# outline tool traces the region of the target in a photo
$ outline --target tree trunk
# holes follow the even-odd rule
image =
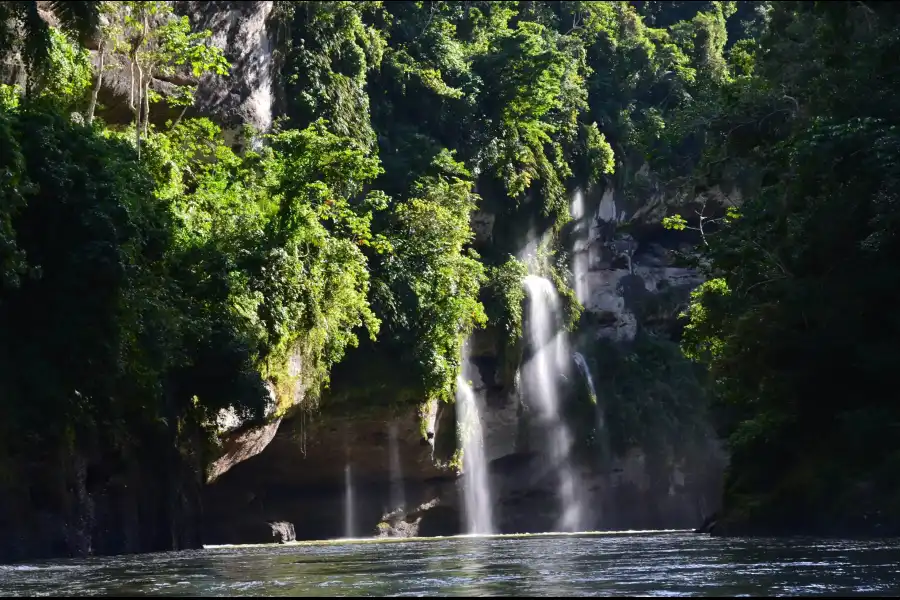
[[[91,125],[93,120],[98,97],[102,82],[105,53],[105,42],[101,40],[100,45],[99,65],[97,78],[89,106],[86,120],[88,125]]]
[[[143,137],[146,139],[148,135],[149,111],[149,89],[152,78],[152,67],[148,69],[146,81],[144,85],[143,100]]]
[[[149,26],[149,18],[146,10],[142,10],[142,15],[143,27],[141,35],[134,47],[134,63],[138,71],[138,91],[139,95],[136,110],[136,138],[138,158],[140,160],[141,140],[142,110],[149,104],[147,100],[149,84],[149,77],[150,73],[148,68],[148,84],[144,86],[143,71],[137,59],[137,52],[147,35]]]
[[[188,105],[185,105],[172,125],[170,129],[175,129],[182,119],[185,114],[188,107]]]
[[[135,107],[135,114],[136,142],[138,158],[140,160],[141,150],[141,129],[142,117],[143,101],[142,94],[144,90],[143,81],[143,72],[140,65],[136,64],[138,75],[138,101]]]
[[[132,52],[130,55],[130,80],[129,101],[128,105],[132,112],[136,112],[134,97],[135,77],[136,53]]]

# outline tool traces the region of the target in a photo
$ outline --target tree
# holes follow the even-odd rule
[[[718,111],[708,120],[710,147],[699,177],[716,177],[724,168],[742,169],[756,185],[746,193],[739,217],[723,224],[703,249],[710,278],[693,296],[684,347],[692,357],[707,364],[732,453],[722,523],[732,531],[775,532],[849,532],[881,527],[894,532],[900,523],[895,501],[899,487],[893,474],[900,454],[895,431],[900,415],[889,394],[900,357],[891,344],[899,327],[889,308],[897,303],[898,280],[896,275],[900,144],[894,91],[900,83],[889,58],[899,50],[897,11],[872,4],[785,3],[773,6],[770,25],[757,50],[741,55],[742,74],[724,87]]]
[[[154,75],[172,75],[179,69],[184,69],[195,78],[207,73],[227,75],[229,65],[221,49],[209,44],[210,31],[192,32],[188,16],[176,17],[169,2],[153,0],[108,3],[102,10],[108,21],[103,30],[104,38],[101,42],[101,58],[108,47],[110,52],[123,54],[128,58],[130,82],[129,105],[134,115],[136,145],[140,156],[141,139],[148,135],[150,104],[162,98],[150,89]],[[174,94],[166,98],[168,104],[178,106],[191,106],[196,86],[188,85],[177,85]],[[94,94],[101,84],[102,63]],[[92,116],[92,108],[89,113],[89,121]]]

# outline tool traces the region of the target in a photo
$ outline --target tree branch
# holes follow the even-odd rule
[[[101,39],[99,47],[99,64],[96,84],[93,90],[86,118],[87,124],[91,125],[94,117],[95,109],[97,104],[99,93],[102,83],[106,47],[105,40]]]

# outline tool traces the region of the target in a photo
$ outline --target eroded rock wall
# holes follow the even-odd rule
[[[268,542],[272,534],[266,527],[267,522],[282,521],[293,523],[297,539],[322,539],[344,537],[347,531],[345,470],[350,465],[353,522],[357,524],[354,535],[367,536],[376,535],[377,527],[395,508],[390,505],[392,481],[400,486],[408,511],[437,500],[433,506],[454,504],[446,489],[455,488],[455,473],[434,459],[432,444],[422,435],[418,407],[410,406],[407,410],[346,414],[321,413],[308,415],[298,410],[282,422],[275,436],[262,452],[235,466],[206,487],[204,540],[207,544]],[[392,429],[396,436],[399,471],[391,472],[390,437]],[[424,518],[420,528],[447,531]],[[436,414],[430,432],[440,420],[440,415]]]
[[[49,454],[19,458],[14,466],[5,465],[4,479],[0,484],[0,563],[45,558],[121,554],[200,548],[201,542],[200,520],[203,473],[199,454],[181,451],[164,442],[156,444],[152,452],[114,450],[95,443],[82,444],[73,448],[62,447]]]

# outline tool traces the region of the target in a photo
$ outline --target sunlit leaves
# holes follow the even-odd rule
[[[371,231],[372,214],[386,209],[390,201],[384,193],[370,190],[364,197],[364,186],[381,172],[378,161],[354,141],[332,134],[322,120],[305,129],[281,131],[267,137],[267,147],[239,156],[224,144],[219,128],[206,119],[183,121],[170,132],[150,137],[147,161],[158,173],[159,194],[171,200],[181,227],[177,233],[183,258],[221,255],[217,263],[183,263],[198,284],[209,280],[211,267],[217,266],[225,295],[214,301],[226,303],[218,307],[238,318],[252,348],[257,368],[274,381],[282,409],[302,399],[312,403],[327,380],[330,367],[341,359],[346,348],[356,345],[356,330],[364,326],[373,337],[380,325],[368,305],[369,269],[364,249],[382,253],[392,250],[387,239]],[[298,373],[291,371],[290,363],[299,359],[304,368]]]
[[[410,199],[401,202],[395,209],[388,235],[395,254],[376,272],[391,286],[391,293],[409,312],[414,357],[421,364],[426,392],[432,397],[450,401],[458,369],[462,342],[474,327],[485,325],[486,317],[478,297],[485,270],[474,253],[463,248],[472,238],[469,217],[477,198],[471,191],[472,184],[463,166],[444,151],[433,162],[434,174],[421,177],[413,186]]]
[[[305,127],[319,118],[327,119],[335,133],[371,144],[375,141],[369,118],[369,99],[365,89],[367,73],[381,64],[386,45],[382,32],[362,21],[364,16],[378,14],[381,9],[381,2],[351,2],[345,1],[311,2],[293,2],[289,18],[296,36],[288,51],[288,67],[287,74],[288,92],[292,97],[290,115],[299,127]]]
[[[507,260],[499,266],[490,268],[487,289],[486,309],[491,324],[499,327],[506,335],[509,343],[516,343],[522,338],[523,314],[523,305],[525,298],[524,280],[528,273],[527,265],[510,255]]]
[[[613,174],[615,167],[615,158],[614,153],[604,134],[599,131],[596,121],[593,123],[584,127],[586,138],[585,147],[586,145],[588,160],[590,165],[589,180],[592,183],[599,183],[605,176]]]
[[[685,329],[683,345],[687,356],[692,359],[709,361],[721,357],[725,343],[718,319],[721,318],[723,303],[731,292],[727,282],[724,278],[709,279],[692,292],[690,305],[684,316],[689,317],[689,322]]]
[[[687,226],[687,221],[680,215],[674,215],[663,218],[662,223],[663,227],[667,229],[676,230],[684,230]]]

